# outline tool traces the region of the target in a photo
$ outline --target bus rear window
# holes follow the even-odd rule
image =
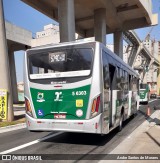
[[[29,55],[29,71],[30,79],[37,79],[52,78],[71,77],[82,76],[86,76],[90,75],[91,71],[92,62],[93,58],[93,50],[88,48],[89,49],[72,49],[60,50],[38,53]]]

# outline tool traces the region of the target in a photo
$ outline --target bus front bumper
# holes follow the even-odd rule
[[[101,134],[101,118],[102,114],[100,114],[97,116],[91,119],[87,120],[72,120],[52,119],[54,120],[48,119],[35,119],[31,117],[27,114],[26,115],[26,122],[28,130],[35,131],[57,131],[74,132],[79,132],[90,133],[94,133]]]
[[[145,99],[139,99],[139,102],[147,102],[149,100]]]

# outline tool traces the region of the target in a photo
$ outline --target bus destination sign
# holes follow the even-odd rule
[[[66,54],[61,52],[57,52],[55,53],[49,53],[49,63],[61,62],[66,61]]]

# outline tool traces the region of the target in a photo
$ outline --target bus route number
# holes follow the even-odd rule
[[[87,92],[85,91],[75,91],[77,92],[72,92],[73,97],[75,94],[76,96],[87,95]]]
[[[49,53],[49,59],[50,63],[59,62],[65,61],[66,59],[66,54],[62,53]]]

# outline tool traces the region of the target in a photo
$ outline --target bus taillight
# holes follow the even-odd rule
[[[26,107],[25,106],[26,112],[27,114],[33,117],[31,106],[29,101],[26,97],[25,99],[25,103]]]
[[[99,109],[100,101],[100,96],[99,96],[93,100],[91,113],[91,117],[93,117],[97,115]]]
[[[96,105],[95,112],[98,112],[100,101],[100,96],[98,96],[97,99]]]
[[[93,100],[92,109],[92,113],[96,112],[95,111],[97,99],[95,99]]]

